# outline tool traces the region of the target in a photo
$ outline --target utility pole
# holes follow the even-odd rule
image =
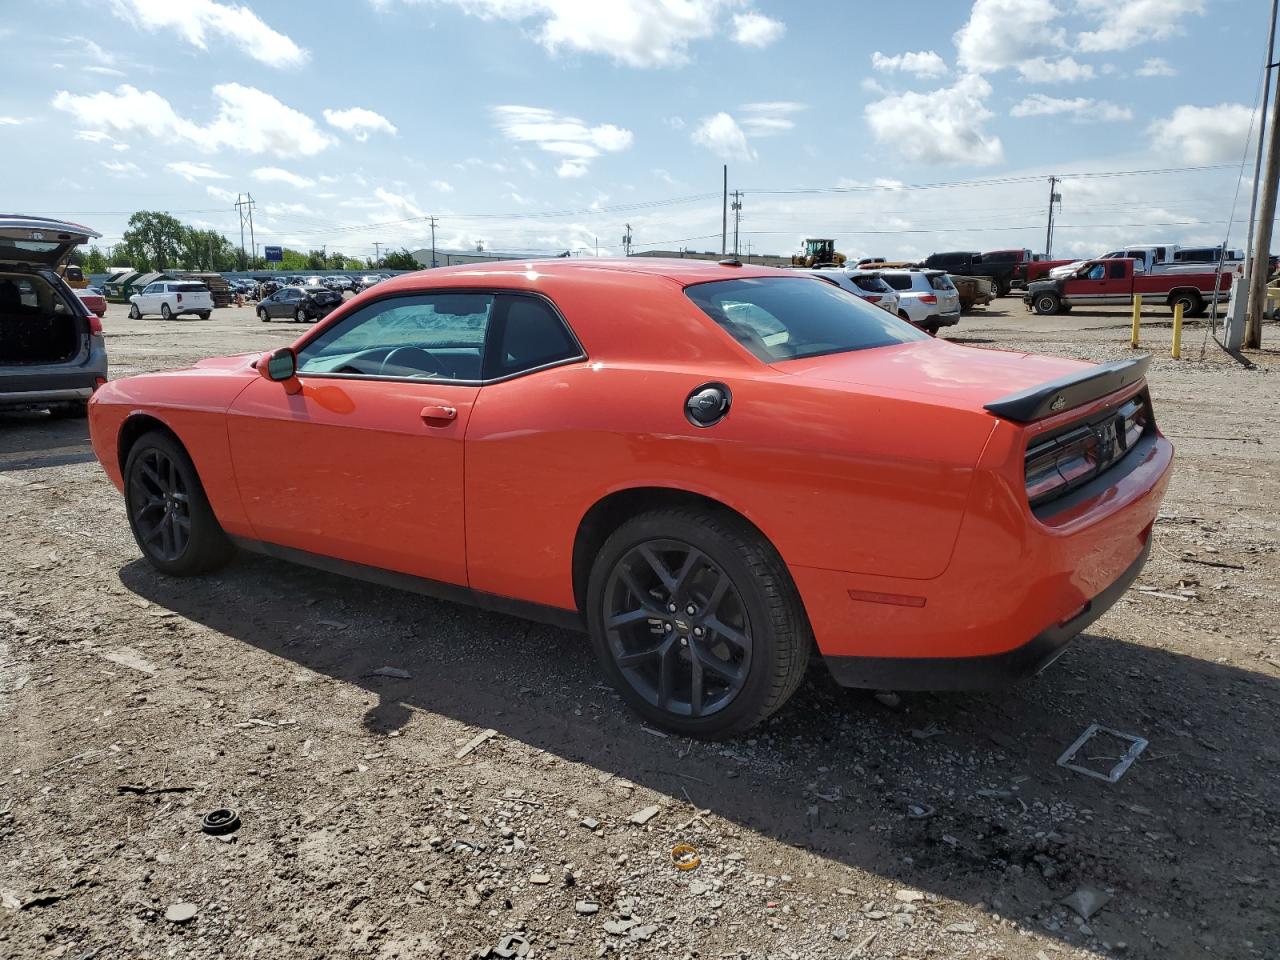
[[[383,243],[375,241],[373,244],[375,248],[375,266],[381,266],[380,247]]]
[[[245,216],[243,208],[244,201],[241,194],[237,194],[237,200],[235,204],[240,222],[240,258],[242,267],[248,266],[245,254],[244,236],[245,232]]]
[[[632,239],[632,230],[631,226],[628,222],[625,226],[625,231],[622,240],[624,252],[624,256],[631,257]]]
[[[255,202],[250,194],[246,194],[249,221],[250,237],[250,246],[252,253],[252,258],[256,260],[256,241],[254,237],[253,211]]]
[[[1280,138],[1277,134],[1280,123],[1280,91],[1270,104],[1271,113],[1268,133],[1265,170],[1262,180],[1261,206],[1256,223],[1251,269],[1249,275],[1249,294],[1243,346],[1257,350],[1261,345],[1262,318],[1266,305],[1266,290],[1273,225],[1276,211],[1277,187],[1280,176]],[[1266,86],[1269,91],[1274,67],[1274,38],[1278,0],[1273,0],[1267,59]]]
[[[437,218],[433,215],[429,218],[431,231],[431,248],[432,252],[431,259],[431,267],[434,268],[438,266],[436,251],[435,231],[437,223]]]
[[[721,256],[725,255],[727,244],[727,221],[728,201],[727,178],[727,164],[723,164],[723,190],[722,213],[722,243]]]
[[[734,199],[731,208],[734,212],[734,235],[733,254],[736,258],[739,253],[739,233],[742,205],[740,191],[735,190],[733,194]]]
[[[1052,244],[1053,238],[1054,204],[1061,202],[1061,194],[1056,192],[1056,186],[1059,180],[1056,176],[1050,176],[1049,180],[1050,188],[1048,219],[1046,235],[1045,252],[1046,259],[1051,259]]]

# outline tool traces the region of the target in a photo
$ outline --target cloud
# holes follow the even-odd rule
[[[11,116],[0,116],[0,126],[13,126],[20,125],[28,121],[29,118],[22,118]]]
[[[430,185],[439,192],[444,193],[450,193],[454,192],[454,188],[449,182],[442,180],[433,180]]]
[[[931,49],[927,51],[909,52],[887,56],[876,50],[872,55],[872,69],[883,72],[902,72],[914,74],[920,77],[933,78],[944,75],[947,71],[947,67],[941,56]]]
[[[89,129],[112,134],[144,134],[156,140],[177,142],[205,151],[215,151],[224,147],[254,153],[268,152],[281,157],[311,156],[330,146],[334,140],[318,128],[312,119],[261,90],[234,83],[213,86],[212,92],[218,104],[218,113],[210,123],[203,125],[178,115],[170,103],[154,91],[141,91],[128,84],[121,84],[114,93],[104,91],[82,96],[59,90],[51,102],[53,106],[70,114]]]
[[[1253,117],[1253,110],[1241,104],[1223,103],[1212,107],[1185,105],[1177,107],[1170,116],[1155,121],[1148,127],[1148,133],[1168,145],[1173,154],[1192,164],[1207,164],[1226,161],[1239,161],[1246,145]]]
[[[750,12],[742,14],[734,14],[733,19],[733,40],[740,45],[763,48],[779,40],[786,32],[786,24],[756,12]]]
[[[692,141],[706,148],[723,160],[754,160],[756,155],[747,142],[746,134],[732,116],[724,112],[720,112],[712,116],[704,119],[692,135]]]
[[[279,167],[261,167],[252,171],[253,178],[260,182],[278,182],[285,183],[300,189],[311,187],[315,185],[314,180]]]
[[[208,36],[220,36],[235,45],[252,58],[273,67],[298,67],[307,62],[308,53],[287,36],[271,28],[247,6],[223,3],[211,0],[110,0],[113,13],[139,28],[152,32],[167,29],[175,31],[182,40],[199,49],[206,50]]]
[[[1015,105],[1010,112],[1011,117],[1049,116],[1067,114],[1080,121],[1127,121],[1132,119],[1132,111],[1126,107],[1121,107],[1111,102],[1081,97],[1068,99],[1056,98],[1037,93],[1029,96]]]
[[[530,36],[553,56],[563,51],[607,56],[629,67],[646,68],[677,66],[689,62],[688,44],[729,30],[738,43],[763,46],[779,38],[785,28],[779,22],[752,12],[738,13],[726,24],[724,14],[743,6],[742,0],[611,0],[608,4],[569,0],[437,0],[454,6],[469,15],[488,20],[502,20],[531,25]]]
[[[81,68],[86,72],[88,72],[104,76],[121,77],[125,76],[125,72],[121,70],[101,65],[87,65]]]
[[[1167,77],[1176,75],[1176,71],[1164,58],[1154,57],[1145,59],[1142,66],[1135,71],[1135,75],[1146,77]]]
[[[877,142],[898,151],[905,159],[928,164],[964,164],[983,166],[1003,161],[1003,148],[999,137],[984,132],[983,124],[994,116],[984,103],[993,91],[990,84],[980,76],[971,74],[959,78],[953,85],[924,93],[910,92],[887,96],[864,107],[865,118]]]
[[[794,126],[794,122],[789,115],[808,109],[806,104],[789,101],[772,101],[743,104],[739,108],[743,116],[738,123],[747,136],[759,137],[775,135],[791,130]]]
[[[984,73],[1014,66],[1020,62],[1065,46],[1065,30],[1054,23],[1061,15],[1060,7],[1050,0],[975,0],[968,20],[953,37],[957,50],[957,63],[972,73]]]
[[[206,192],[213,198],[229,203],[233,203],[240,198],[237,194],[219,187],[211,185],[205,185]]]
[[[1017,68],[1023,80],[1028,82],[1048,84],[1059,83],[1071,83],[1093,79],[1095,75],[1093,66],[1086,64],[1081,64],[1068,55],[1052,61],[1039,57],[1019,62]]]
[[[1127,0],[1119,4],[1106,0],[1076,0],[1080,13],[1095,17],[1098,27],[1097,31],[1079,33],[1076,44],[1077,49],[1088,52],[1097,52],[1125,50],[1151,40],[1163,40],[1186,33],[1182,21],[1190,15],[1202,15],[1205,11],[1204,0]]]
[[[341,110],[324,109],[323,114],[325,121],[334,127],[342,130],[351,135],[358,141],[364,142],[372,132],[384,132],[394,136],[398,130],[385,116],[364,108],[354,107]]]
[[[134,163],[126,161],[99,161],[100,166],[105,169],[114,176],[125,178],[134,178],[142,175],[142,170]]]
[[[574,117],[557,113],[549,109],[514,105],[504,105],[491,108],[497,126],[509,140],[536,144],[542,150],[563,157],[556,173],[562,177],[571,178],[583,176],[588,170],[589,162],[607,152],[616,152],[627,149],[633,142],[632,131],[610,124],[602,124],[592,127]]]
[[[397,194],[378,186],[375,190],[375,197],[400,218],[416,218],[421,219],[427,217],[426,213],[416,205],[416,198],[410,194]]]
[[[218,171],[204,163],[184,161],[167,163],[166,169],[181,176],[189,182],[196,182],[203,179],[229,179],[227,175]]]

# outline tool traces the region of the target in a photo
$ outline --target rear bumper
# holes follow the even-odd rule
[[[1088,601],[1075,617],[1044,630],[1019,647],[997,654],[969,657],[911,658],[842,656],[826,657],[826,663],[836,681],[843,686],[896,690],[957,690],[998,688],[1039,673],[1051,664],[1064,652],[1069,642],[1112,607],[1138,577],[1150,554],[1151,542],[1149,537],[1138,557],[1114,582]]]
[[[102,380],[107,378],[107,356],[100,336],[93,336],[88,356],[83,363],[29,368],[11,367],[0,367],[0,408],[12,409],[88,399]]]
[[[960,320],[960,308],[958,307],[954,312],[938,313],[932,314],[928,319],[929,324],[936,323],[941,326],[950,326],[958,324]]]

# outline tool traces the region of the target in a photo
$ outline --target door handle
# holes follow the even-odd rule
[[[455,421],[457,416],[457,411],[456,407],[440,404],[431,404],[423,407],[420,413],[421,418],[429,424],[433,421]]]

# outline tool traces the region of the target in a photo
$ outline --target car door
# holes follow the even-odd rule
[[[293,288],[284,288],[276,293],[273,297],[273,301],[268,310],[270,316],[274,318],[291,318],[293,314],[293,308],[291,296],[294,292]]]
[[[298,392],[264,378],[254,380],[232,403],[227,420],[231,452],[244,508],[258,539],[267,543],[452,584],[467,583],[463,504],[463,441],[481,375],[485,341],[495,298],[492,294],[438,292],[397,295],[375,301],[301,341],[298,350]]]

